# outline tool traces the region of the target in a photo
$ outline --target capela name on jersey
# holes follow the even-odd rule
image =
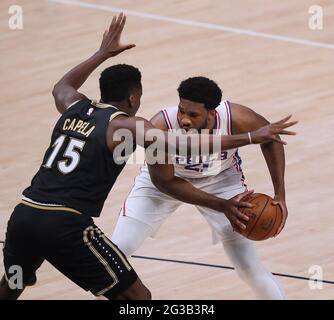
[[[66,131],[75,131],[87,137],[92,133],[95,128],[95,126],[92,126],[89,122],[85,122],[81,120],[79,120],[75,118],[73,119],[68,118],[64,120],[63,130]]]

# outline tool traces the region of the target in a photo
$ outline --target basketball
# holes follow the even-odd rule
[[[253,206],[253,208],[240,208],[239,210],[250,218],[249,221],[242,221],[246,225],[246,229],[241,231],[240,233],[247,238],[251,240],[260,241],[273,237],[276,233],[283,220],[283,216],[281,208],[279,205],[274,205],[273,202],[274,200],[269,196],[265,194],[259,193],[255,193],[241,200],[251,203]]]

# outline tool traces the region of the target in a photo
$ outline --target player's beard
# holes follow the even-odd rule
[[[200,134],[202,130],[207,130],[208,128],[208,117],[207,115],[203,123],[198,130],[198,131]]]
[[[206,117],[200,126],[196,128],[190,128],[189,127],[188,132],[187,129],[182,127],[182,129],[186,130],[187,134],[196,133],[201,133],[202,130],[208,130],[208,116],[206,116]]]

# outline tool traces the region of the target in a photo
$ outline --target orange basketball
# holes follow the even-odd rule
[[[283,220],[283,216],[281,208],[279,205],[275,205],[271,202],[275,201],[269,196],[265,194],[258,193],[254,193],[249,196],[242,199],[242,201],[250,202],[253,206],[253,208],[240,208],[239,210],[249,216],[250,220],[242,222],[246,225],[246,229],[239,232],[248,239],[258,241],[265,240],[274,236],[276,233]]]

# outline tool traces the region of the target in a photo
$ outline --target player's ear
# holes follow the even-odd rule
[[[135,106],[135,98],[133,94],[130,94],[128,98],[128,103],[130,108],[133,109]]]
[[[215,109],[211,109],[213,110],[208,110],[208,117],[210,118],[214,118],[215,116]]]

